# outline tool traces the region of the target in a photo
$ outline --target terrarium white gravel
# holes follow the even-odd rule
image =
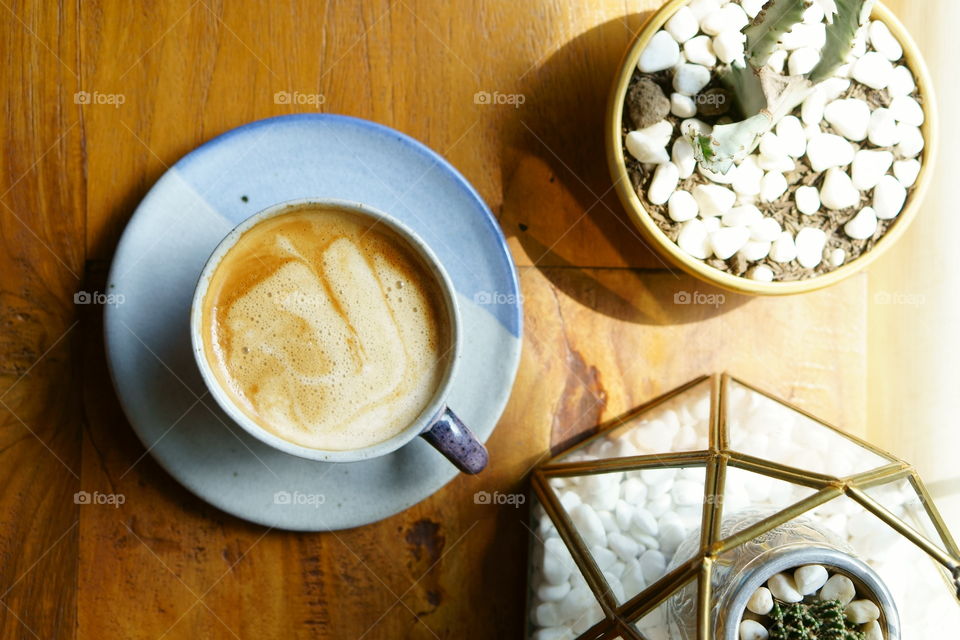
[[[623,603],[664,576],[668,569],[684,559],[673,558],[680,543],[699,529],[704,495],[704,469],[651,469],[554,479],[550,483],[610,585],[616,601]],[[729,390],[730,448],[750,455],[841,477],[884,465],[886,461],[838,436],[831,438],[811,429],[807,418],[768,398],[738,386]],[[890,588],[900,611],[905,637],[935,637],[936,620],[924,614],[928,606],[951,594],[920,570],[919,562],[932,563],[926,555],[849,498],[838,498],[803,515],[856,550],[860,558],[872,566]],[[602,611],[551,520],[539,505],[533,510],[533,545],[529,612],[534,640],[571,640],[602,619]],[[567,462],[707,449],[710,405],[709,391],[704,385],[651,410],[627,430],[597,440],[564,458]],[[871,604],[860,604],[852,581],[828,568],[812,565],[773,577],[748,600],[748,610],[761,616],[769,612],[775,598],[791,603],[818,591],[821,598],[840,600],[871,640],[882,638],[879,627],[870,625],[877,618]],[[812,490],[728,467],[723,498],[725,515],[756,508],[780,509],[810,495]],[[917,497],[906,486],[891,485],[870,494],[898,516],[909,519]],[[648,640],[675,640],[662,607],[641,620],[641,631]],[[770,425],[777,425],[775,437]]]
[[[626,136],[627,152],[650,169],[645,195],[652,205],[669,204],[669,219],[681,225],[677,243],[684,252],[700,260],[715,258],[725,260],[739,253],[749,265],[745,277],[763,281],[774,279],[772,270],[760,262],[793,263],[812,270],[824,263],[836,268],[850,258],[839,254],[810,222],[820,213],[858,207],[864,193],[870,205],[853,212],[839,233],[859,242],[873,237],[879,220],[894,220],[900,213],[921,169],[919,157],[925,145],[920,128],[926,117],[916,97],[916,83],[903,58],[903,48],[884,23],[873,20],[863,26],[848,61],[832,77],[819,84],[799,109],[801,117],[788,116],[763,138],[757,150],[723,176],[696,167],[689,141],[677,135],[666,120]],[[670,113],[683,120],[681,132],[693,125],[708,133],[710,127],[696,118],[704,90],[718,65],[743,60],[745,36],[740,31],[764,6],[761,0],[695,0],[675,13],[653,37],[639,59],[638,68],[643,73],[671,72]],[[806,73],[818,63],[826,35],[826,17],[819,3],[813,3],[804,15],[804,21],[783,36],[767,65],[791,74]],[[815,172],[825,174],[817,186],[803,186],[794,191],[798,232],[772,230],[771,219],[725,215],[734,208],[778,200],[789,188],[786,176],[803,156]],[[891,105],[872,109],[864,99],[844,97],[853,80],[873,89],[890,91]],[[697,170],[715,184],[695,188],[692,194],[679,189],[679,184]],[[721,224],[703,222],[717,216]]]

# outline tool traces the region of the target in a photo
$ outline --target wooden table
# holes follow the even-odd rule
[[[955,369],[960,276],[951,270],[960,220],[950,206],[954,179],[944,164],[923,214],[903,242],[868,273],[823,292],[777,301],[728,296],[720,306],[674,304],[677,291],[716,293],[668,269],[642,245],[613,195],[602,151],[601,122],[607,91],[619,58],[656,0],[496,0],[451,3],[426,0],[267,3],[190,0],[144,3],[91,0],[78,3],[1,3],[3,151],[0,157],[0,401],[0,635],[4,638],[516,638],[523,628],[527,533],[524,509],[474,504],[475,491],[524,492],[526,473],[551,449],[604,420],[702,373],[727,369],[918,462],[940,497],[954,501],[960,482],[945,444],[957,406]],[[475,185],[499,218],[519,268],[526,302],[524,353],[512,400],[489,444],[494,463],[480,478],[461,477],[425,502],[381,523],[345,532],[308,535],[266,530],[218,512],[179,487],[144,451],[120,411],[106,373],[99,306],[73,304],[76,291],[101,291],[117,239],[137,203],[168,166],[195,146],[245,121],[312,108],[275,102],[279,91],[323,95],[321,110],[369,118],[400,129],[443,153]],[[942,113],[959,98],[952,65],[960,8],[951,0],[891,3],[919,39],[941,92]],[[76,505],[75,491],[123,494],[121,506]],[[520,106],[475,103],[479,91],[523,96]],[[914,294],[913,305],[873,303],[880,292]],[[944,150],[960,140],[957,124],[946,121]]]

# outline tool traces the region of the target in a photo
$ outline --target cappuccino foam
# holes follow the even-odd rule
[[[349,211],[306,206],[263,220],[244,233],[216,267],[202,305],[204,353],[217,379],[238,406],[261,427],[286,440],[305,447],[328,450],[354,450],[388,440],[414,422],[431,401],[447,367],[449,344],[447,309],[436,279],[405,240],[384,224]]]

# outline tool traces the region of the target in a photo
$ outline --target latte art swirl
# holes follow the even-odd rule
[[[445,370],[449,341],[445,304],[435,279],[404,239],[387,227],[350,212],[306,207],[262,221],[243,234],[215,269],[203,305],[203,342],[206,357],[216,377],[238,406],[263,428],[297,445],[326,450],[353,450],[388,440],[416,420],[432,399]]]

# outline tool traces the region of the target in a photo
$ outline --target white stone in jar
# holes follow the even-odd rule
[[[760,623],[750,619],[741,621],[738,631],[740,640],[766,640],[769,636],[768,630]]]
[[[790,603],[800,602],[804,597],[798,592],[792,576],[782,573],[778,573],[771,577],[767,582],[767,586],[773,597],[783,602]]]
[[[542,627],[555,627],[563,624],[564,618],[557,604],[552,602],[544,602],[537,606],[534,615],[536,624]]]
[[[895,158],[891,152],[862,149],[856,152],[851,168],[852,180],[855,187],[863,192],[875,187],[891,167]]]
[[[657,164],[669,162],[670,158],[666,150],[666,146],[671,138],[673,129],[672,125],[666,121],[662,121],[644,129],[628,132],[625,141],[625,145],[629,153],[640,162]]]
[[[713,41],[713,45],[715,53],[718,59],[725,64],[730,64],[736,60],[740,60],[744,57],[745,41],[746,36],[738,30],[727,30],[716,36]]]
[[[607,570],[616,562],[617,558],[616,554],[605,546],[595,546],[590,547],[590,552],[598,567],[603,571]]]
[[[899,214],[903,207],[907,196],[906,190],[895,176],[885,175],[879,181],[874,191],[873,200],[873,207],[876,212],[877,217],[885,220],[894,218]]]
[[[636,557],[640,549],[639,545],[634,539],[619,533],[613,533],[608,536],[608,542],[613,553],[623,560],[628,561]]]
[[[689,96],[695,96],[709,83],[711,76],[710,70],[701,64],[683,63],[674,68],[673,87],[676,92]],[[675,43],[671,37],[671,42]]]
[[[779,238],[782,230],[780,223],[773,218],[766,217],[761,219],[750,225],[751,233],[751,239],[757,241],[762,241],[773,242]]]
[[[780,198],[786,191],[788,187],[787,181],[783,174],[775,171],[765,173],[761,181],[760,190],[760,197],[763,202],[772,202]]]
[[[809,215],[816,213],[819,209],[821,204],[819,191],[816,187],[810,186],[801,186],[796,189],[795,193],[795,197],[797,208],[802,214]]]
[[[870,117],[870,121],[868,127],[868,138],[871,143],[879,147],[890,147],[896,145],[900,140],[896,120],[890,110],[882,107],[873,111]]]
[[[666,568],[666,560],[663,554],[657,550],[648,550],[641,555],[639,559],[640,566],[645,580],[648,584],[655,581],[664,575]]]
[[[921,163],[915,159],[896,161],[893,166],[893,172],[896,177],[905,188],[909,188],[914,185],[921,169]]]
[[[749,19],[739,4],[731,3],[723,6],[705,15],[700,21],[700,27],[703,32],[711,36],[715,36],[725,31],[739,31],[748,24]]]
[[[672,35],[677,42],[682,43],[697,35],[699,28],[698,20],[696,16],[688,7],[680,7],[667,22],[663,28]]]
[[[558,627],[554,627],[542,628],[533,633],[532,640],[574,640],[573,632],[568,628],[564,626],[560,626]]]
[[[919,103],[913,98],[909,96],[896,96],[890,102],[889,109],[896,121],[918,127],[922,125],[925,119],[923,110]]]
[[[777,49],[768,58],[766,66],[778,73],[783,73],[789,52],[783,49]]]
[[[823,251],[826,241],[826,235],[822,230],[817,228],[805,227],[798,232],[795,240],[795,244],[797,249],[797,259],[801,266],[808,268],[813,268],[817,266],[821,263],[823,256]]]
[[[864,640],[884,640],[884,636],[881,628],[879,622],[875,621],[871,621],[864,626],[862,630],[864,634]]]
[[[921,130],[918,127],[904,123],[899,123],[897,126],[899,141],[896,147],[896,152],[899,157],[907,159],[916,157],[923,150],[925,143]]]
[[[830,264],[835,267],[839,267],[843,265],[846,257],[846,253],[844,249],[840,248],[835,248],[830,254]]]
[[[699,206],[701,216],[721,216],[730,210],[736,202],[736,193],[728,188],[716,185],[697,185],[693,191],[693,195]]]
[[[678,137],[674,142],[672,147],[671,158],[672,162],[678,167],[681,179],[685,179],[691,176],[696,168],[696,161],[692,147],[688,139],[684,137]]]
[[[875,90],[881,90],[887,87],[894,69],[890,61],[880,53],[874,52],[867,52],[853,64],[851,73],[853,78],[859,82]]]
[[[854,624],[864,624],[879,619],[880,613],[878,606],[874,602],[864,599],[851,601],[845,608],[844,612],[847,619]]]
[[[675,190],[679,182],[680,176],[679,168],[671,162],[667,162],[657,166],[647,192],[647,196],[651,203],[657,205],[661,205],[666,203]]]
[[[752,240],[747,242],[741,250],[740,253],[745,259],[751,262],[757,262],[766,258],[769,254],[772,242],[763,241],[756,241]]]
[[[548,602],[558,601],[565,597],[571,588],[570,582],[565,580],[557,584],[543,583],[537,591],[537,596],[541,601]]]
[[[697,113],[697,106],[692,98],[675,92],[671,94],[671,113],[680,118],[687,118],[694,117]]]
[[[852,601],[856,594],[856,590],[852,581],[846,576],[839,574],[834,574],[829,578],[820,591],[818,595],[819,599],[824,601],[829,600],[839,600],[844,607]]]
[[[887,88],[891,96],[909,95],[916,90],[916,84],[912,73],[906,66],[900,65],[895,68],[892,73],[889,84]]]
[[[806,150],[806,138],[803,131],[803,126],[800,120],[796,116],[788,115],[779,122],[776,127],[776,134],[780,142],[783,146],[783,152],[794,158],[799,158],[803,156]]]
[[[790,75],[803,75],[808,73],[814,69],[820,60],[820,54],[818,50],[808,47],[802,47],[793,51],[789,56],[787,65]]]
[[[839,168],[830,168],[824,178],[820,194],[823,205],[830,209],[839,210],[854,206],[860,201],[860,193],[853,184],[848,174]]]
[[[680,49],[678,43],[671,34],[661,29],[655,33],[641,55],[638,61],[638,70],[644,73],[655,73],[672,67],[680,61]]]
[[[765,265],[760,265],[750,270],[747,275],[749,279],[760,282],[772,282],[774,274],[771,268]]]
[[[599,517],[593,507],[588,504],[583,503],[574,507],[570,513],[570,517],[584,541],[589,546],[606,546],[606,532]]]
[[[740,250],[747,242],[750,236],[750,231],[745,227],[723,227],[713,231],[710,235],[710,240],[713,253],[716,257],[722,260],[728,259]]]
[[[824,113],[824,118],[839,134],[852,141],[858,142],[864,140],[867,136],[871,112],[867,103],[859,99],[852,98],[834,100],[825,106]]]
[[[854,146],[841,136],[825,133],[820,133],[811,138],[807,144],[806,154],[812,169],[816,172],[820,173],[832,168],[844,166],[852,162],[855,154]]]
[[[760,615],[766,615],[773,609],[773,599],[769,590],[765,587],[759,587],[751,596],[746,604],[746,608],[753,613]]]
[[[685,42],[683,48],[683,54],[688,62],[701,65],[707,67],[712,67],[716,64],[717,60],[715,52],[713,48],[712,39],[708,36],[696,36]]]
[[[829,576],[825,567],[816,564],[802,566],[795,570],[793,575],[795,584],[799,592],[803,595],[810,595],[816,593],[826,582]]]
[[[765,172],[759,167],[755,156],[747,156],[739,166],[732,170],[733,178],[731,185],[736,193],[742,196],[753,196],[760,194],[762,180]]]
[[[634,511],[632,524],[635,530],[643,534],[651,536],[657,536],[659,532],[659,526],[655,517],[647,509],[640,507]]]
[[[871,22],[868,28],[868,33],[870,42],[876,51],[892,62],[899,60],[903,54],[903,50],[900,44],[883,22],[876,20]]]
[[[786,263],[795,259],[797,255],[797,249],[792,235],[787,231],[783,231],[772,244],[769,256],[773,261],[780,263]]]
[[[734,207],[727,212],[722,217],[722,221],[725,226],[734,227],[739,226],[748,227],[757,222],[763,218],[761,211],[754,205],[748,204]]]
[[[684,190],[676,190],[670,197],[668,201],[668,212],[670,219],[676,222],[683,222],[695,218],[698,213],[698,206],[695,200],[691,194]]]
[[[627,478],[621,486],[621,493],[624,501],[630,505],[638,506],[642,506],[646,500],[648,490],[646,484],[637,478]]]

